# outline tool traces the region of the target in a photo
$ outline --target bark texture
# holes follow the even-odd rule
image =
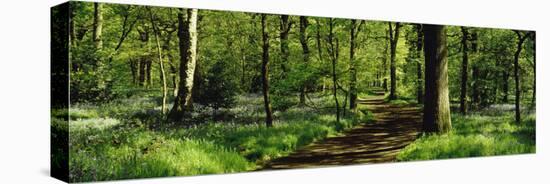
[[[447,52],[445,27],[440,25],[423,25],[424,41],[425,69],[425,89],[426,95],[424,101],[423,128],[425,132],[434,132],[443,133],[451,131],[451,120],[449,103],[448,84],[448,75]]]
[[[102,41],[102,37],[103,17],[103,5],[104,4],[95,2],[94,5],[94,12],[93,31],[93,40],[95,48],[99,50],[100,49],[101,49],[103,44]]]
[[[272,123],[273,119],[272,114],[272,109],[270,101],[269,92],[269,37],[267,27],[267,15],[263,14],[261,16],[262,38],[262,89],[264,100],[264,107],[266,115],[266,120],[265,118],[266,126],[269,127],[273,127]]]
[[[515,90],[515,120],[517,123],[521,122],[521,108],[520,99],[521,101],[520,76],[519,70],[520,68],[519,63],[519,59],[523,46],[524,40],[528,37],[527,33],[523,33],[519,31],[514,31],[517,35],[518,40],[517,43],[517,47],[516,51],[514,55],[514,70]]]
[[[395,23],[395,27],[392,26],[392,23],[389,23],[389,29],[390,49],[390,97],[389,95],[390,100],[393,100],[397,98],[396,90],[397,86],[396,71],[396,49],[399,38],[400,28],[401,27],[400,23]]]
[[[334,25],[334,19],[330,18],[329,23],[329,27],[328,44],[329,42],[328,52],[330,56],[332,63],[332,72],[333,92],[333,96],[335,101],[336,119],[337,122],[340,122],[340,108],[338,99],[337,94],[337,84],[338,86],[337,77],[336,66],[339,55],[339,45],[338,40],[334,35],[333,29]]]
[[[289,46],[288,36],[292,25],[290,19],[289,15],[281,15],[280,18],[280,41],[281,59],[281,63],[282,77],[285,78],[288,71],[287,65],[289,56],[290,55]]]
[[[303,16],[300,16],[300,43],[302,47],[302,57],[304,64],[308,64],[310,56],[310,52],[308,44],[308,40],[307,29],[308,25],[309,25],[307,17]],[[305,95],[307,88],[306,82],[303,83],[301,87],[300,94],[300,104],[303,105],[305,104]]]
[[[191,100],[195,70],[197,61],[197,23],[198,23],[197,19],[198,9],[187,9],[185,13],[182,8],[178,13],[178,32],[180,56],[180,60],[179,75],[180,79],[178,88],[178,93],[174,101],[174,105],[169,114],[168,113],[168,118],[173,121],[180,121],[184,117],[185,113],[191,106]],[[187,15],[185,20],[184,13],[188,14]]]

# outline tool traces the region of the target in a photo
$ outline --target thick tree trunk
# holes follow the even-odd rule
[[[400,23],[395,23],[395,31],[393,31],[392,23],[389,23],[390,49],[390,94],[389,99],[394,101],[397,97],[396,90],[397,85],[396,72],[396,49],[399,37],[400,27]]]
[[[269,90],[269,37],[267,27],[267,15],[263,14],[261,16],[262,38],[262,73],[262,89],[264,100],[264,107],[266,115],[266,120],[265,118],[266,125],[267,127],[271,127],[273,126],[272,121],[273,121],[272,112],[272,108],[270,103]]]
[[[93,31],[93,39],[94,45],[97,50],[101,49],[103,44],[102,43],[102,35],[103,15],[103,4],[101,3],[95,2],[94,5],[94,12]]]
[[[196,64],[197,48],[197,19],[198,9],[187,9],[187,20],[184,20],[184,12],[182,8],[178,13],[178,32],[180,56],[180,60],[179,75],[180,77],[178,93],[174,101],[174,105],[169,114],[168,113],[168,118],[173,121],[179,121],[183,119],[186,111],[190,109],[191,103],[191,98]]]
[[[518,37],[517,47],[516,51],[514,55],[514,70],[515,90],[515,121],[518,123],[522,122],[521,121],[521,113],[520,101],[521,99],[520,78],[519,67],[520,69],[519,62],[519,58],[522,50],[523,44],[523,43],[527,37],[527,35],[522,35],[522,33],[518,31],[515,31]]]
[[[422,66],[421,57],[421,53],[423,45],[423,38],[422,27],[420,24],[416,25],[417,36],[416,55],[416,56],[418,60],[416,64],[417,64],[417,78],[416,82],[417,92],[417,100],[418,104],[422,104],[424,101],[423,86],[424,88],[423,77]]]
[[[460,111],[463,115],[467,113],[467,94],[468,74],[468,42],[467,44],[468,36],[468,32],[467,28],[463,27],[461,27],[462,34],[462,38],[461,42],[462,46],[462,62],[461,79],[461,83],[460,104]]]
[[[151,9],[149,9],[150,19],[154,33],[157,49],[158,58],[162,85],[162,102],[161,111],[163,115],[166,114],[166,110],[167,92],[167,85],[163,60],[162,49],[160,43],[160,32],[157,27]]]
[[[286,78],[286,75],[288,71],[287,66],[289,56],[290,52],[289,51],[288,38],[289,32],[291,28],[291,23],[288,15],[281,15],[280,18],[280,41],[281,59],[281,63],[282,75],[283,79]]]
[[[302,54],[304,64],[307,64],[309,61],[309,55],[310,53],[308,43],[308,37],[307,32],[308,22],[307,17],[303,16],[300,16],[300,41],[302,48],[303,53]],[[304,105],[305,103],[305,96],[307,83],[305,82],[304,82],[301,87],[300,94],[300,105]]]
[[[92,39],[96,53],[94,56],[93,61],[95,65],[94,71],[103,74],[98,76],[97,81],[97,87],[102,91],[99,95],[105,97],[109,94],[106,93],[106,82],[104,74],[105,70],[105,64],[103,61],[102,55],[98,51],[102,50],[103,45],[102,38],[103,16],[103,4],[95,2],[94,5],[94,11],[93,28]]]
[[[451,121],[448,90],[448,76],[446,36],[445,27],[440,25],[428,25],[423,25],[424,39],[425,71],[425,90],[426,94],[425,98],[423,120],[423,128],[425,132],[433,132],[444,133],[451,130]]]

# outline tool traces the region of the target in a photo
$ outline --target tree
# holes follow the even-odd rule
[[[468,76],[468,34],[469,36],[468,31],[464,26],[461,27],[462,37],[461,41],[462,51],[462,61],[461,80],[461,84],[460,105],[460,111],[462,114],[466,114],[467,110],[467,96]]]
[[[514,56],[514,70],[515,90],[515,121],[518,123],[522,122],[521,121],[521,109],[520,105],[521,95],[520,82],[519,77],[520,79],[519,67],[520,69],[519,63],[519,59],[523,46],[524,41],[529,37],[529,33],[523,33],[519,31],[515,30],[514,31],[517,36],[517,47]]]
[[[334,30],[334,26],[335,22],[333,18],[329,18],[329,32],[327,40],[329,45],[327,49],[331,59],[332,63],[332,70],[333,92],[333,96],[335,101],[336,119],[336,120],[339,124],[340,120],[340,110],[338,98],[337,93],[337,87],[338,83],[337,78],[336,65],[339,55],[339,43],[338,38],[335,38],[333,28]]]
[[[150,8],[148,8],[150,16],[150,19],[154,33],[157,49],[158,58],[162,84],[162,105],[161,110],[162,114],[165,114],[166,112],[167,90],[167,85],[165,71],[163,61],[162,48],[161,48],[159,35],[161,34],[159,29],[156,24],[153,14],[153,13]]]
[[[316,29],[316,42],[318,57],[318,59],[320,63],[324,63],[323,58],[322,48],[321,43],[321,27],[322,29],[321,20],[319,19],[317,20]],[[322,84],[322,91],[324,94],[326,86],[325,83],[325,78],[323,75]]]
[[[416,82],[417,92],[417,98],[418,104],[422,104],[424,101],[423,86],[424,88],[423,82],[423,78],[422,63],[420,59],[423,45],[423,40],[422,25],[420,24],[415,25],[417,36],[416,49],[416,53],[415,53],[418,60],[416,63],[417,65],[417,78]]]
[[[185,111],[189,109],[191,105],[191,97],[193,86],[194,76],[196,64],[197,48],[197,19],[198,9],[186,9],[187,16],[185,21],[184,18],[184,10],[179,8],[178,17],[178,28],[179,48],[180,58],[179,77],[180,77],[178,93],[174,101],[174,105],[169,114],[168,118],[173,121],[180,121],[184,116]]]
[[[287,66],[286,66],[288,62],[288,58],[290,54],[289,48],[288,37],[290,30],[292,26],[289,15],[281,15],[280,18],[280,31],[279,36],[280,34],[280,39],[281,61],[282,76],[283,80],[286,76],[287,71],[288,72]]]
[[[201,95],[196,102],[206,106],[212,107],[214,109],[213,116],[216,117],[216,111],[222,108],[228,108],[232,106],[235,102],[235,95],[237,94],[237,90],[235,82],[231,79],[231,75],[229,72],[229,65],[227,61],[218,61],[210,68],[206,74],[205,79],[205,83],[201,93],[198,93]]]
[[[472,92],[471,96],[472,100],[471,105],[478,105],[480,101],[480,76],[481,78],[479,62],[474,62],[472,68],[472,82],[473,80],[472,87]],[[471,47],[472,45],[471,50],[474,54],[477,54],[478,50],[478,34],[476,30],[474,30],[470,33],[471,35],[471,42],[472,40]]]
[[[97,50],[101,49],[103,45],[102,38],[103,18],[103,4],[101,3],[95,2],[94,5],[94,12],[93,31],[93,39],[94,45],[96,49]]]
[[[299,26],[300,32],[300,43],[302,47],[302,59],[305,65],[309,62],[310,53],[308,43],[307,27],[309,25],[307,17],[303,16],[300,16],[300,28]],[[305,103],[306,83],[304,82],[301,87],[300,92],[300,104],[302,105],[306,104]]]
[[[267,27],[268,26],[267,21],[267,15],[263,14],[261,14],[262,40],[262,89],[264,101],[264,105],[266,116],[265,122],[267,127],[272,127],[272,123],[273,119],[272,114],[272,109],[269,97],[269,37]]]
[[[350,78],[349,97],[350,95],[349,108],[351,109],[355,109],[356,107],[357,91],[357,68],[357,64],[354,57],[356,48],[357,48],[356,41],[356,39],[360,31],[360,29],[364,21],[362,21],[358,26],[356,20],[352,19],[350,25],[350,56],[349,54],[350,62]]]
[[[387,77],[387,58],[388,48],[390,40],[389,35],[389,28],[388,31],[385,31],[384,43],[384,47],[382,59],[383,70],[382,74],[383,82],[383,86],[384,90],[387,94],[388,90]]]
[[[388,23],[389,27],[390,50],[390,94],[389,99],[394,101],[397,97],[396,92],[396,63],[396,50],[399,37],[400,29],[401,25],[398,21],[396,24],[395,22],[395,30],[393,30],[393,25],[392,23]]]
[[[435,132],[444,133],[451,130],[451,120],[449,103],[448,84],[448,79],[446,35],[445,27],[440,25],[433,25],[423,24],[424,42],[425,68],[425,92],[423,122],[423,128],[425,132]]]
[[[536,103],[536,34],[533,30],[533,32],[531,32],[529,37],[532,43],[532,57],[533,77],[533,86],[532,97],[531,101],[532,100],[531,104],[534,106]]]

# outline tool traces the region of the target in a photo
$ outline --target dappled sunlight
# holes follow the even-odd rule
[[[264,169],[276,169],[303,168],[336,165],[346,165],[362,163],[372,163],[389,162],[394,161],[397,154],[400,150],[415,140],[421,128],[421,120],[419,108],[410,106],[395,105],[391,105],[384,102],[383,97],[372,97],[369,99],[360,99],[359,103],[363,105],[373,113],[374,121],[344,132],[341,135],[325,139],[299,149],[288,156],[273,160],[267,164]]]
[[[453,114],[453,129],[451,133],[440,135],[427,135],[423,136],[405,149],[396,157],[401,161],[416,160],[426,160],[450,158],[454,158],[501,155],[530,153],[534,153],[536,149],[535,140],[534,118],[533,114],[526,114],[526,119],[519,124],[514,122],[511,113],[502,112],[498,115],[488,115],[483,113],[466,115]]]

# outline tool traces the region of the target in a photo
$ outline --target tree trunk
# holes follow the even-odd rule
[[[349,108],[353,110],[354,109],[356,108],[356,101],[357,97],[356,86],[357,77],[356,68],[356,62],[354,61],[355,47],[356,49],[355,42],[357,29],[356,31],[356,20],[352,19],[351,21],[350,38],[350,86],[349,97],[350,95],[349,104]]]
[[[389,44],[388,43],[390,42],[389,37],[389,30],[387,31],[385,31],[385,45],[383,53],[383,71],[382,75],[383,81],[383,87],[385,92],[388,92],[387,77],[387,62],[388,48]]]
[[[184,20],[184,12],[182,8],[178,13],[178,32],[180,56],[180,62],[179,73],[180,79],[178,88],[178,94],[174,101],[174,105],[169,114],[168,118],[173,121],[178,121],[182,120],[185,114],[186,110],[188,110],[191,105],[191,98],[193,86],[195,67],[196,67],[197,45],[197,19],[198,9],[187,9],[187,20]]]
[[[166,114],[166,110],[167,92],[167,86],[165,73],[163,61],[162,49],[160,43],[160,32],[158,29],[154,20],[153,14],[150,8],[149,10],[150,18],[155,37],[157,49],[158,58],[160,71],[162,84],[162,102],[161,111],[163,115]]]
[[[310,53],[308,45],[308,37],[307,32],[308,22],[307,17],[303,16],[300,16],[300,42],[302,47],[303,53],[302,55],[304,64],[307,64],[309,61],[309,55]],[[305,97],[307,82],[304,82],[301,87],[300,94],[300,105],[304,105],[305,103]]]
[[[536,101],[536,34],[535,32],[531,32],[530,35],[530,37],[533,43],[533,66],[532,64],[533,70],[533,84],[532,99],[531,103],[533,107],[535,107]]]
[[[480,73],[478,63],[474,62],[472,70],[472,77],[473,81],[472,92],[472,100],[471,105],[477,108],[480,102],[480,91],[479,87]]]
[[[245,49],[244,47],[241,47],[241,52],[242,56],[241,61],[241,66],[242,70],[241,77],[241,86],[243,89],[245,85],[246,87],[246,61],[247,61]],[[244,88],[243,90],[245,91]]]
[[[288,71],[287,66],[289,55],[288,37],[290,29],[291,29],[291,23],[288,15],[281,15],[280,18],[280,43],[281,55],[281,59],[282,79],[286,78],[286,75]]]
[[[175,97],[177,97],[178,91],[178,85],[177,70],[175,65],[171,62],[169,62],[170,74],[171,72],[172,79],[173,95]]]
[[[130,70],[131,68],[132,80],[132,84],[134,85],[138,83],[138,64],[139,62],[137,61],[133,58],[129,60]]]
[[[395,31],[392,30],[392,23],[389,23],[389,27],[390,45],[390,94],[389,99],[394,101],[397,97],[396,92],[396,57],[396,49],[399,37],[400,27],[400,23],[395,23]]]
[[[76,15],[76,10],[72,8],[69,8],[69,42],[71,47],[75,47],[77,46],[76,42],[77,36],[76,38],[76,33],[74,19]]]
[[[522,51],[523,43],[527,37],[527,35],[522,35],[522,33],[518,31],[515,31],[518,37],[517,47],[516,51],[514,55],[514,70],[515,90],[515,121],[518,123],[522,122],[521,121],[521,109],[520,105],[521,95],[520,82],[519,63],[519,59],[521,51]]]
[[[467,94],[468,74],[468,46],[467,42],[468,38],[468,32],[467,28],[463,27],[461,27],[462,34],[462,38],[461,42],[462,46],[462,64],[461,79],[461,83],[460,104],[460,111],[463,115],[467,113]]]
[[[94,5],[94,12],[92,40],[94,45],[95,53],[93,60],[95,66],[94,70],[98,73],[105,74],[105,66],[103,61],[102,63],[102,56],[99,51],[102,49],[103,45],[102,38],[103,16],[103,4],[95,2]],[[104,75],[99,75],[97,79],[97,87],[102,91],[100,96],[107,96],[106,91],[106,81]]]
[[[139,79],[138,83],[140,87],[143,87],[145,84],[145,72],[146,58],[144,56],[140,56],[138,59],[140,60],[138,61],[139,67]]]
[[[416,54],[417,60],[418,58],[417,65],[417,81],[416,85],[417,89],[417,98],[418,104],[422,104],[424,101],[423,86],[424,88],[423,81],[423,74],[422,70],[421,53],[423,44],[423,40],[422,27],[419,23],[417,26],[416,24],[417,37]]]
[[[97,50],[101,49],[103,44],[102,43],[102,35],[103,15],[103,4],[101,3],[95,2],[94,5],[94,12],[93,31],[93,39],[94,45],[96,49]]]
[[[320,32],[321,26],[319,18],[317,21],[316,34],[316,40],[318,52],[318,61],[322,64],[323,62],[322,53],[321,38],[321,34]],[[323,95],[325,93],[326,85],[325,79],[326,79],[325,75],[323,72],[322,79],[322,91]]]
[[[480,79],[480,70],[477,62],[474,62],[472,68],[472,82],[473,80],[472,89],[472,100],[470,106],[470,107],[475,106],[476,108],[479,104],[481,100],[480,99],[480,87],[479,83]],[[471,50],[472,52],[477,54],[478,48],[477,40],[478,41],[477,33],[474,29],[471,33],[471,38],[472,44],[471,42],[472,47]]]
[[[503,95],[502,102],[504,103],[508,103],[509,93],[509,75],[508,68],[505,68],[503,74]]]
[[[426,94],[425,98],[423,120],[423,128],[425,132],[433,132],[444,133],[451,130],[451,121],[448,90],[448,79],[446,35],[445,27],[440,25],[428,25],[423,25],[424,39],[425,71],[425,90]]]
[[[145,62],[146,72],[146,88],[148,88],[152,86],[152,80],[151,76],[152,66],[152,61],[149,55],[148,54],[145,61],[146,63]]]
[[[269,37],[267,27],[267,15],[263,14],[261,16],[262,38],[262,52],[263,50],[262,59],[262,89],[264,100],[264,105],[266,116],[265,122],[267,127],[273,127],[272,123],[273,119],[272,114],[272,108],[270,103],[269,94]]]
[[[339,46],[337,38],[336,41],[336,46],[334,42],[333,27],[334,21],[331,17],[329,20],[329,30],[328,41],[330,46],[328,49],[331,56],[332,64],[332,71],[333,91],[333,96],[335,101],[336,117],[336,122],[339,123],[340,121],[340,112],[339,103],[337,95],[337,82],[336,65],[338,58],[338,52]]]

